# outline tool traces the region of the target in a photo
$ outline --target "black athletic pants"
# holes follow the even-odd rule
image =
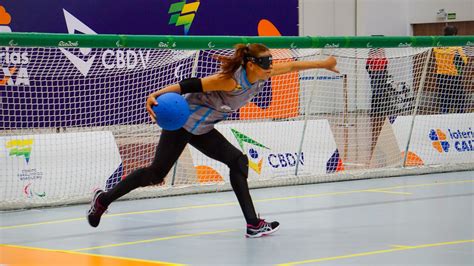
[[[138,169],[133,172],[120,182],[113,188],[105,193],[99,200],[103,205],[107,206],[112,202],[136,188],[157,184],[161,183],[179,157],[185,147],[188,143],[207,156],[226,164],[230,170],[230,181],[246,220],[250,224],[255,224],[258,222],[257,217],[249,191],[247,180],[248,174],[248,158],[215,129],[203,135],[194,135],[182,128],[176,131],[169,131],[163,130],[156,150],[154,159],[151,165],[147,167]]]

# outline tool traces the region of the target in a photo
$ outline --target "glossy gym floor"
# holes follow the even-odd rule
[[[0,213],[0,265],[224,265],[454,265],[474,265],[474,171],[457,172],[317,184],[311,185],[257,189],[251,191],[256,207],[262,218],[269,220],[278,220],[281,224],[280,230],[272,235],[256,239],[244,238],[245,223],[233,192],[216,193],[116,202],[112,205],[98,228],[90,228],[85,219],[85,214],[89,207],[85,205],[6,212]]]

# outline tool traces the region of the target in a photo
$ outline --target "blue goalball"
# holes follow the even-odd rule
[[[158,125],[163,129],[172,131],[181,128],[186,122],[189,117],[190,113],[189,107],[187,102],[184,97],[176,93],[165,93],[156,98],[158,105],[153,106],[152,108],[156,116],[156,120]]]

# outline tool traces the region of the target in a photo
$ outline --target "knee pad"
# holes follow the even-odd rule
[[[231,171],[236,171],[245,176],[246,179],[248,176],[248,171],[249,163],[247,155],[241,154],[234,160],[233,160],[229,167]]]

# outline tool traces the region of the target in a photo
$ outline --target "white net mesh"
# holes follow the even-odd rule
[[[271,50],[276,62],[302,60],[321,60],[330,55],[336,56],[341,74],[315,69],[273,77],[251,102],[215,127],[250,158],[249,182],[253,187],[298,184],[313,182],[372,177],[375,168],[378,176],[390,175],[406,166],[464,165],[474,162],[473,104],[473,48],[326,49],[285,49]],[[0,82],[1,105],[0,136],[0,208],[4,209],[86,202],[95,188],[110,188],[134,169],[145,166],[151,162],[161,130],[150,121],[144,107],[147,94],[191,76],[202,77],[218,72],[219,65],[212,55],[230,55],[233,50],[191,51],[147,49],[0,48],[3,78]],[[127,197],[143,197],[229,189],[228,170],[224,165],[206,157],[188,145],[178,162],[161,185],[139,189]]]

